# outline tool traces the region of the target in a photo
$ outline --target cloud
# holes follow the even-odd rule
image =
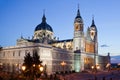
[[[116,56],[111,56],[111,63],[120,63],[120,55]]]
[[[108,45],[104,44],[99,47],[110,47]]]
[[[115,58],[111,58],[111,60],[117,60]]]

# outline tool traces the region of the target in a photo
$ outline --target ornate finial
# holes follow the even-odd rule
[[[78,7],[77,16],[80,16],[79,5],[78,3]]]
[[[92,15],[92,22],[91,27],[95,27],[96,31],[97,31],[97,30],[94,20],[94,15]]]
[[[78,10],[79,8],[79,2],[78,4]]]
[[[80,16],[81,18],[79,8],[79,3],[78,6],[77,16]]]
[[[92,15],[92,20],[94,20],[94,15]]]
[[[45,16],[45,9],[43,9],[43,13]]]
[[[97,30],[94,19],[94,15],[92,15],[92,23],[90,27],[90,28],[94,28],[95,30],[95,35],[97,35]]]
[[[42,22],[44,22],[45,24],[46,20],[45,13],[45,9],[43,9],[43,15]]]
[[[94,25],[94,15],[92,15],[92,25]]]

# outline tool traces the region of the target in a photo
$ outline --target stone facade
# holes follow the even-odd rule
[[[44,62],[41,64],[46,65],[47,68],[48,66],[47,71],[49,73],[58,71],[62,71],[63,70],[61,64],[61,63],[63,60],[67,63],[65,67],[66,72],[67,71],[69,71],[73,70],[74,66],[73,68],[73,63],[74,59],[73,54],[71,51],[67,51],[62,49],[56,48],[49,45],[46,45],[39,43],[31,45],[24,46],[26,45],[22,46],[8,47],[4,47],[0,52],[0,63],[2,63],[3,71],[13,72],[19,70],[21,70],[21,67],[24,60],[24,55],[25,57],[26,53],[31,53],[29,54],[33,55],[33,51],[36,50],[37,50],[38,54],[39,56],[40,54],[40,60]]]

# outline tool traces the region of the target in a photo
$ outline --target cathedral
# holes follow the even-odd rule
[[[43,15],[41,23],[36,26],[34,31],[34,35],[31,40],[30,38],[26,39],[22,35],[20,39],[17,39],[17,43],[16,46],[2,47],[0,49],[0,69],[7,72],[15,72],[20,71],[24,60],[24,56],[28,53],[30,53],[32,56],[35,49],[40,57],[40,59],[43,63],[42,64],[44,67],[46,64],[46,70],[48,74],[54,74],[52,73],[63,71],[63,67],[64,67],[64,71],[72,71],[79,72],[85,70],[91,70],[91,67],[95,65],[98,66],[99,66],[99,70],[103,70],[105,68],[106,64],[110,62],[110,60],[109,55],[105,56],[99,55],[98,52],[98,35],[97,28],[95,24],[94,17],[92,18],[92,22],[90,26],[87,28],[87,32],[85,34],[84,29],[84,23],[82,17],[81,17],[79,8],[78,7],[76,18],[75,16],[74,24],[74,28],[73,39],[59,40],[58,38],[54,37],[54,32],[51,26],[47,23],[45,13]],[[64,63],[64,65],[61,64]]]

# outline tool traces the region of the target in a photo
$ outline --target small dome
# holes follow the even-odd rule
[[[53,32],[53,31],[52,27],[48,24],[47,24],[45,15],[44,14],[42,20],[41,24],[37,25],[37,28],[36,26],[35,31],[42,30],[48,30],[52,32]]]

